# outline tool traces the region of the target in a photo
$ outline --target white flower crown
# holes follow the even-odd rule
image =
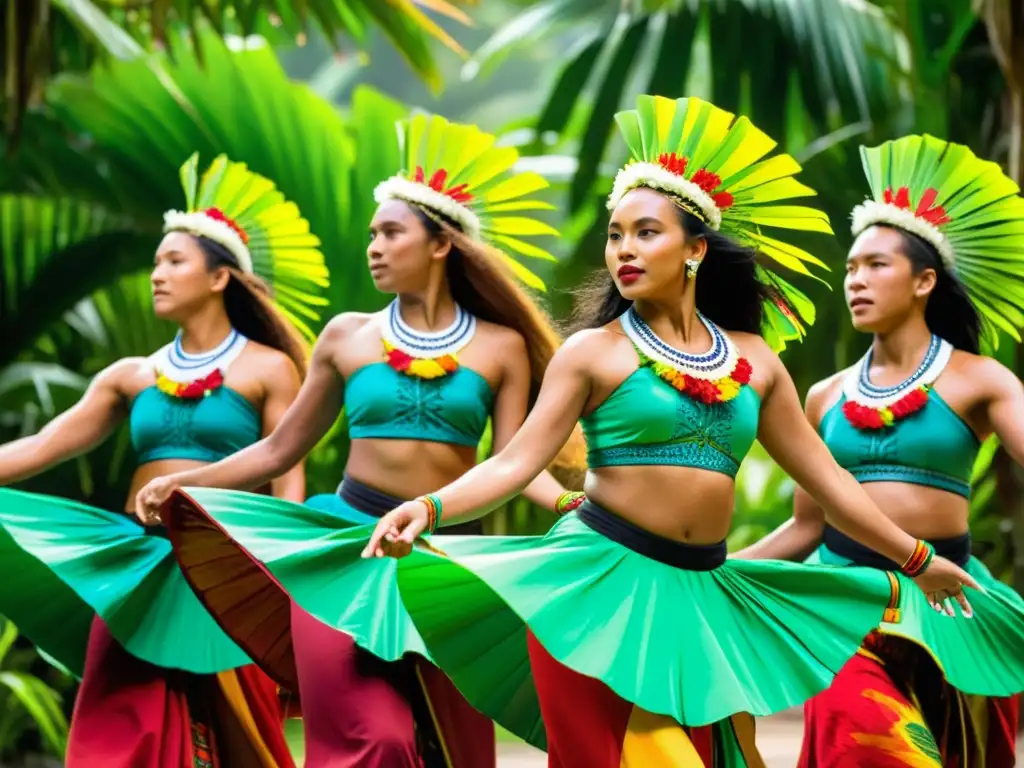
[[[226,248],[236,260],[241,271],[248,274],[253,273],[253,263],[251,253],[239,234],[228,224],[212,217],[201,211],[186,213],[171,209],[164,214],[164,232],[179,231],[207,238]]]
[[[921,238],[934,247],[938,253],[945,267],[950,270],[955,270],[955,253],[949,241],[937,227],[926,220],[915,215],[913,211],[875,200],[868,200],[854,208],[851,215],[852,221],[851,233],[856,237],[871,226],[881,224],[902,229]]]
[[[617,173],[607,205],[608,210],[613,210],[628,191],[640,187],[648,187],[677,196],[695,205],[710,228],[717,231],[721,224],[721,211],[709,194],[692,182],[656,164],[645,162],[635,162],[625,166]]]
[[[374,199],[379,204],[392,199],[396,199],[430,209],[439,213],[457,223],[464,233],[473,240],[480,240],[481,222],[477,215],[466,206],[457,202],[450,197],[437,191],[425,184],[410,180],[400,175],[396,175],[378,184],[374,191]]]

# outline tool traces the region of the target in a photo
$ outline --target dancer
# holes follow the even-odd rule
[[[344,404],[352,445],[337,494],[299,506],[239,493],[195,491],[211,517],[168,519],[180,561],[196,592],[237,642],[286,687],[298,688],[305,722],[307,766],[318,768],[432,766],[480,768],[496,764],[493,724],[471,708],[433,665],[402,658],[406,651],[428,656],[398,599],[393,574],[357,561],[339,569],[330,550],[341,529],[373,521],[404,500],[456,479],[475,464],[478,446],[491,419],[494,450],[502,450],[519,427],[559,340],[542,314],[506,272],[501,255],[487,251],[482,240],[528,257],[546,254],[519,236],[557,233],[548,226],[518,213],[546,206],[522,197],[548,186],[537,174],[508,174],[518,155],[514,149],[493,147],[495,138],[472,126],[451,124],[439,116],[418,115],[401,125],[408,172],[383,181],[374,193],[379,206],[369,227],[368,266],[378,290],[398,295],[385,310],[371,314],[346,313],[332,320],[316,344],[309,376],[294,406],[269,438],[218,464],[154,481],[138,494],[144,516],[153,514],[177,486],[251,489],[303,457],[325,435]],[[565,489],[544,472],[524,495],[552,510]],[[386,596],[392,609],[383,617],[377,607]],[[559,463],[572,465],[571,444]]]
[[[994,433],[1015,461],[1024,464],[1024,388],[1014,374],[990,358],[979,356],[979,337],[999,329],[1012,333],[1024,323],[1024,284],[1021,279],[1024,207],[1018,188],[994,163],[978,160],[968,148],[928,136],[909,136],[861,151],[873,198],[853,210],[853,243],[847,262],[845,292],[855,329],[873,334],[872,346],[857,364],[815,385],[807,395],[806,416],[841,465],[850,471],[877,505],[907,533],[931,541],[937,551],[961,565],[989,592],[974,603],[978,621],[950,623],[929,612],[892,616],[844,668],[829,690],[808,702],[801,766],[924,765],[999,768],[1013,766],[1020,692],[1024,690],[1024,600],[972,557],[968,529],[970,478],[981,440]],[[893,563],[828,525],[819,506],[803,490],[797,489],[792,520],[739,555],[745,557],[797,558],[818,547],[810,562],[892,569]]]
[[[470,519],[517,492],[545,465],[580,417],[590,450],[585,500],[545,537],[433,539],[449,558],[419,549],[398,566],[400,594],[432,656],[477,708],[540,743],[540,724],[525,717],[531,696],[539,697],[551,767],[759,765],[751,718],[798,704],[825,687],[911,577],[933,598],[947,591],[967,606],[960,584],[973,585],[971,577],[886,519],[801,418],[796,391],[783,365],[760,336],[765,300],[795,318],[792,289],[757,263],[755,249],[786,264],[814,263],[808,253],[761,233],[762,225],[829,232],[826,216],[809,208],[775,203],[812,192],[791,177],[799,168],[788,155],[763,159],[774,143],[751,124],[698,99],[646,98],[616,118],[634,160],[618,174],[611,196],[606,261],[610,275],[584,297],[580,322],[588,328],[569,339],[553,360],[537,404],[507,448],[441,490],[403,505],[382,518],[367,544],[364,531],[332,554],[339,565],[361,543],[368,564],[385,555],[406,556],[419,533]],[[835,526],[900,563],[905,577],[862,569],[825,569],[782,563],[725,560],[736,472],[754,437],[825,506]],[[926,603],[926,596],[910,587],[901,599]],[[182,495],[171,506],[188,508]]]
[[[195,154],[181,168],[188,210],[165,213],[165,236],[156,251],[152,279],[155,314],[181,327],[174,341],[147,358],[124,358],[98,374],[81,401],[35,435],[0,447],[0,486],[21,481],[99,445],[127,420],[137,461],[125,514],[98,509],[62,498],[0,488],[0,613],[13,621],[47,654],[82,679],[72,718],[66,765],[70,768],[191,768],[208,765],[277,768],[294,765],[284,738],[277,688],[216,625],[186,585],[174,561],[165,529],[145,528],[131,518],[135,492],[154,476],[211,462],[256,441],[276,426],[298,391],[305,364],[304,340],[271,302],[257,272],[271,276],[288,309],[308,317],[320,299],[309,290],[325,287],[327,274],[317,240],[298,211],[268,180],[219,155],[199,181]],[[266,480],[269,490],[282,498],[301,499],[305,490],[301,465]]]

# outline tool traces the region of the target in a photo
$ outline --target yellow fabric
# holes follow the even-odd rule
[[[216,677],[224,700],[228,705],[240,726],[246,735],[253,752],[259,758],[262,768],[281,768],[266,745],[249,708],[235,671],[231,670],[224,672],[218,673]]]
[[[620,761],[620,768],[707,768],[682,726],[670,717],[653,714],[634,706],[629,720],[623,743]]]

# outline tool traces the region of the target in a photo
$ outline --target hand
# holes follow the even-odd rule
[[[362,553],[363,558],[390,556],[396,558],[404,557],[411,553],[413,544],[418,536],[428,527],[428,508],[423,502],[415,500],[404,503],[382,517],[378,523]]]
[[[970,618],[974,615],[969,602],[962,589],[966,586],[984,592],[974,579],[962,569],[947,559],[935,556],[925,571],[913,580],[926,595],[929,602],[936,611],[955,617],[951,598],[958,602],[965,617]]]
[[[181,487],[180,482],[172,475],[153,479],[138,492],[135,501],[135,514],[143,525],[151,526],[163,523],[160,513],[161,507],[174,491]]]

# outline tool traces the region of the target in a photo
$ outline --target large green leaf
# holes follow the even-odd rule
[[[0,347],[0,369],[10,362],[65,311],[82,298],[127,270],[136,269],[151,258],[136,227],[124,217],[74,200],[24,196],[2,195],[0,200],[0,337],[5,341]]]
[[[785,140],[789,103],[819,132],[880,115],[888,117],[900,110],[902,94],[893,79],[906,68],[901,56],[906,42],[900,32],[878,8],[865,0],[734,0],[725,4],[716,0],[649,0],[623,3],[619,0],[606,0],[581,6],[570,3],[548,3],[549,15],[565,23],[549,26],[545,32],[561,34],[570,23],[589,29],[595,19],[604,19],[603,33],[582,49],[572,50],[562,62],[563,72],[548,97],[537,126],[540,131],[562,128],[570,114],[583,113],[578,122],[583,137],[571,133],[562,139],[580,139],[576,149],[581,162],[569,202],[574,212],[587,201],[612,132],[612,113],[632,104],[637,91],[672,97],[703,94],[723,108],[746,114],[771,136]],[[473,61],[481,68],[524,40],[536,40],[542,30],[532,29],[526,34],[509,35],[501,30],[483,48],[487,55]],[[529,8],[509,24],[516,29],[541,16],[537,8]]]

